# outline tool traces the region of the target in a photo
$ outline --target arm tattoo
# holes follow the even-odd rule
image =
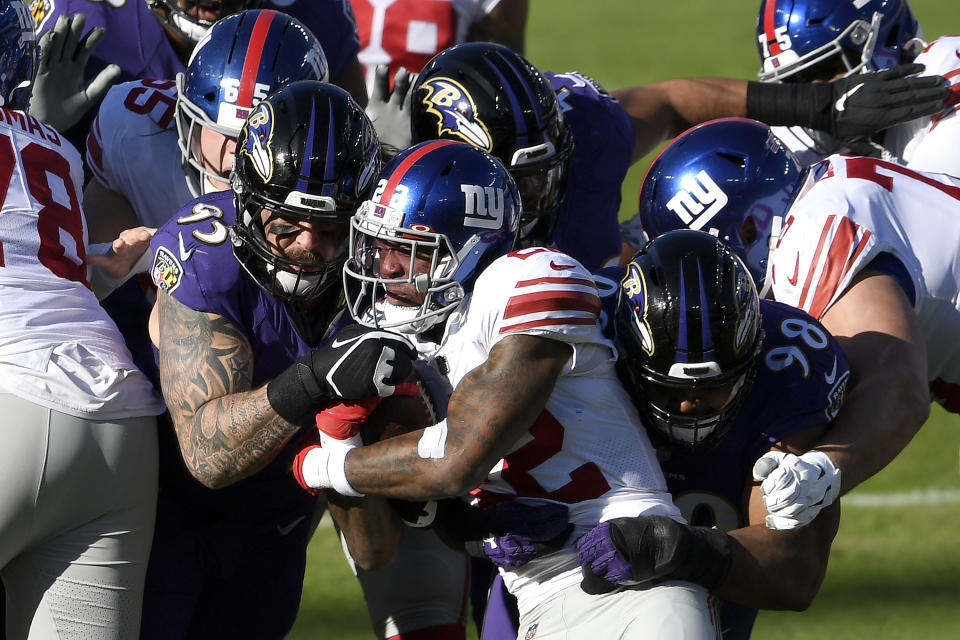
[[[542,411],[571,352],[569,345],[546,338],[522,335],[505,338],[494,347],[486,362],[467,374],[460,382],[451,397],[448,409],[445,454],[442,459],[423,459],[418,455],[417,446],[422,430],[392,438],[350,452],[347,461],[347,477],[352,486],[360,492],[409,499],[428,499],[459,495],[476,487],[489,471],[530,427]]]
[[[279,418],[269,405],[264,388],[250,390],[253,369],[252,350],[246,337],[222,316],[193,310],[162,292],[158,295],[159,341],[159,365],[163,394],[174,423],[184,460],[195,477],[206,485],[213,487],[225,486],[254,473],[269,464],[298,428]]]

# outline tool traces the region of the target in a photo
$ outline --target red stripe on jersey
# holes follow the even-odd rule
[[[251,107],[259,68],[263,52],[263,48],[271,23],[278,13],[270,10],[262,10],[258,16],[253,28],[244,63],[239,85],[239,92],[236,104],[243,107]]]
[[[531,328],[561,325],[591,325],[596,324],[597,320],[595,317],[588,318],[578,317],[573,318],[547,318],[520,323],[502,327],[499,332],[500,335]]]
[[[575,285],[588,286],[596,291],[596,285],[592,280],[580,278],[556,277],[547,276],[545,277],[520,281],[514,286],[517,288],[539,285],[540,284],[556,284]]]
[[[503,317],[505,319],[533,313],[553,311],[587,311],[598,317],[601,307],[598,296],[589,292],[569,291],[546,291],[524,294],[511,297],[506,306]]]
[[[798,306],[800,309],[804,309],[804,303],[814,276],[817,265],[827,237],[836,217],[835,215],[830,215],[825,222],[817,247],[809,268],[808,272],[804,278],[804,284],[802,288]]]
[[[411,166],[426,154],[438,148],[452,144],[464,144],[449,140],[438,140],[426,144],[405,158],[394,170],[380,198],[379,204],[384,205],[389,204],[395,189]]]
[[[89,157],[93,168],[97,169],[101,175],[104,172],[103,161],[103,151],[100,142],[101,134],[100,129],[99,114],[95,119],[86,139],[86,144]]]
[[[843,277],[849,267],[856,240],[856,232],[857,226],[847,218],[841,218],[827,253],[825,264],[817,283],[811,303],[809,314],[819,319],[836,292]]]
[[[782,51],[776,37],[774,21],[776,5],[775,0],[767,0],[765,8],[763,21],[764,25],[764,34],[769,46],[770,55],[773,56],[780,54]]]

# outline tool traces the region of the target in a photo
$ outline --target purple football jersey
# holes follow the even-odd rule
[[[557,248],[577,259],[590,270],[597,270],[610,258],[619,255],[621,248],[618,215],[621,198],[621,187],[631,163],[635,142],[635,131],[630,117],[614,98],[592,79],[577,73],[544,73],[556,93],[561,110],[572,133],[574,145],[569,167],[566,195],[561,207],[553,240]]]
[[[253,351],[252,387],[258,387],[277,375],[312,347],[301,335],[298,322],[288,306],[259,287],[234,257],[228,231],[235,219],[233,192],[225,191],[203,196],[188,204],[157,231],[151,242],[154,258],[151,276],[154,283],[180,302],[193,309],[220,315],[245,334]],[[265,469],[249,478],[215,492],[207,490],[191,479],[184,479],[197,495],[211,502],[211,508],[236,518],[238,507],[252,518],[289,508],[290,503],[312,503],[312,498],[297,485],[289,471],[291,462],[298,448],[294,442]],[[334,291],[325,313],[319,324],[325,324],[336,313],[339,293]]]

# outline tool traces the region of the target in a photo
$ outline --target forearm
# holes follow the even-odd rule
[[[839,503],[835,503],[820,513],[814,522],[805,527],[787,531],[777,531],[766,528],[762,523],[730,531],[729,535],[733,541],[733,563],[727,578],[714,590],[715,594],[727,600],[762,609],[789,610],[803,610],[808,607],[818,591],[825,575],[830,545],[838,527],[840,509]]]
[[[926,384],[904,375],[891,363],[882,370],[874,370],[866,380],[859,380],[850,388],[843,408],[832,426],[815,448],[826,453],[841,471],[841,496],[884,468],[903,450],[929,416],[930,407],[929,394]]]
[[[299,426],[288,423],[277,415],[267,400],[265,388],[231,394],[205,402],[191,417],[171,409],[183,458],[192,475],[205,486],[215,489],[230,485],[259,471],[273,460],[299,430]]]
[[[660,143],[677,135],[694,125],[714,118],[746,116],[746,81],[721,78],[692,78],[667,80],[643,86],[627,88],[612,92],[633,121],[636,135],[634,162],[649,153]]]
[[[396,513],[386,500],[378,497],[348,498],[330,490],[327,494],[329,512],[344,538],[351,557],[356,564],[367,571],[382,568],[392,560],[402,538],[404,528]]]

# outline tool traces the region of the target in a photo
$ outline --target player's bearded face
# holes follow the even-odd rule
[[[345,253],[348,230],[346,225],[332,222],[291,220],[281,217],[274,212],[265,208],[261,212],[266,240],[274,253],[298,264],[304,272],[319,271],[326,263],[334,260]]]
[[[213,22],[226,15],[235,11],[235,8],[225,7],[220,0],[206,0],[202,1],[192,0],[178,0],[179,5],[184,12],[193,17],[203,20]]]
[[[389,280],[413,279],[415,275],[424,274],[429,275],[430,271],[432,254],[429,250],[418,251],[416,255],[412,255],[412,248],[409,244],[392,242],[377,239],[374,244],[375,252],[375,259],[378,264],[379,277]],[[414,282],[405,282],[385,285],[387,302],[397,306],[412,307],[418,307],[423,303],[426,293],[418,290]]]
[[[215,175],[223,177],[223,182],[212,178],[207,178],[214,190],[224,190],[229,188],[228,177],[233,165],[234,156],[236,148],[236,139],[195,124],[194,126],[199,128],[199,132],[195,131],[191,139],[192,151],[195,157],[199,159],[205,169]]]

